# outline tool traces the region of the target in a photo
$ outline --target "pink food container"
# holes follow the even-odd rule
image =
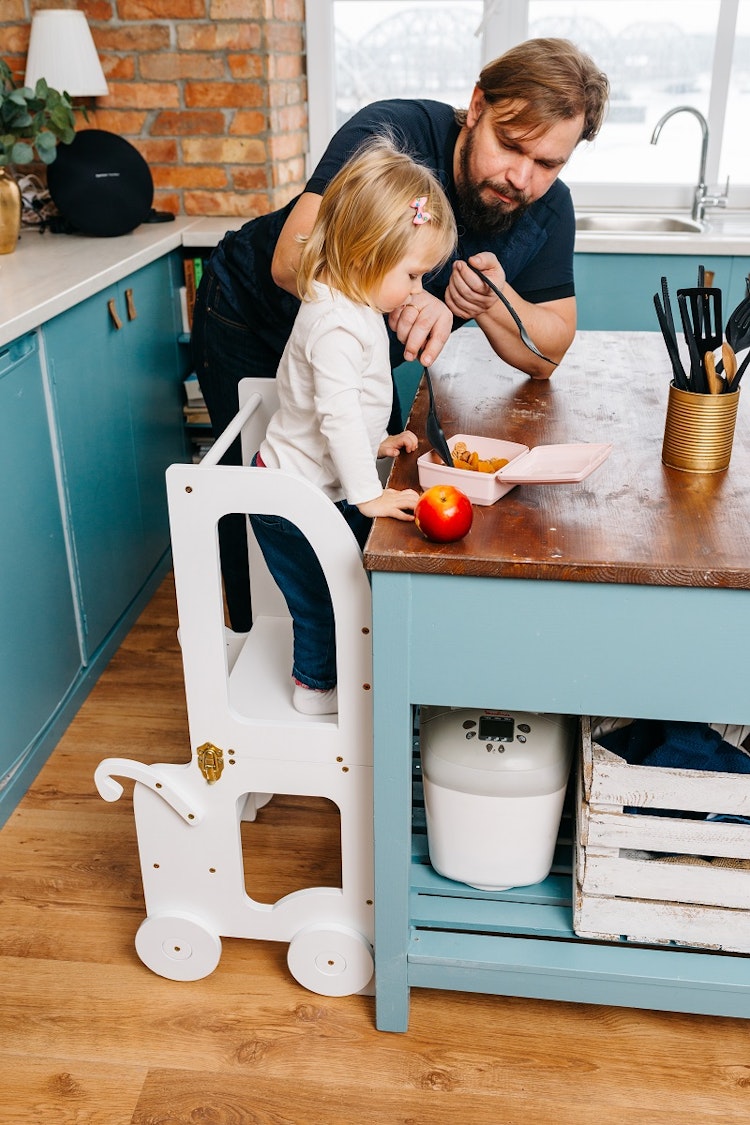
[[[417,462],[420,486],[423,490],[433,485],[449,483],[464,492],[474,504],[487,506],[493,504],[518,484],[546,484],[571,483],[583,480],[606,459],[612,448],[612,444],[594,443],[573,443],[539,446],[531,449],[523,444],[479,436],[458,434],[446,440],[450,451],[459,442],[463,442],[470,451],[476,451],[480,459],[507,458],[508,464],[493,474],[470,470],[452,468],[444,464],[432,449],[420,456]]]

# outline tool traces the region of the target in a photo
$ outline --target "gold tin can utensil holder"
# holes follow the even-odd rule
[[[714,395],[684,391],[670,384],[662,454],[662,460],[665,465],[685,472],[708,473],[722,471],[729,466],[734,435],[740,391]]]

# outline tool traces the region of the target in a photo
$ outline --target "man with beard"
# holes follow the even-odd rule
[[[565,39],[526,40],[483,68],[466,111],[429,100],[387,100],[363,108],[336,133],[301,195],[280,210],[258,218],[226,236],[210,258],[196,297],[192,335],[193,361],[215,431],[222,431],[237,411],[237,382],[246,375],[273,377],[300,305],[295,282],[302,241],[312,228],[325,187],[347,159],[372,135],[387,135],[395,145],[434,170],[445,188],[456,215],[459,237],[454,260],[424,280],[424,290],[389,316],[392,366],[419,356],[425,365],[433,363],[454,328],[473,318],[499,356],[532,378],[548,379],[555,366],[526,349],[506,308],[466,263],[470,262],[488,276],[515,308],[540,352],[559,363],[573,339],[576,325],[573,267],[575,220],[569,189],[557,178],[579,142],[595,138],[603,120],[608,94],[608,79],[585,54]],[[226,517],[220,529],[223,574],[231,624],[237,632],[251,627],[244,517]],[[239,443],[235,443],[223,463],[240,463]]]

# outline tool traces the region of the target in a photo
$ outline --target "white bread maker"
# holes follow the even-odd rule
[[[552,865],[573,753],[577,723],[575,717],[510,711],[430,707],[420,708],[420,737],[423,785],[429,853],[432,866],[439,874],[482,890],[500,890],[537,883],[546,878]]]

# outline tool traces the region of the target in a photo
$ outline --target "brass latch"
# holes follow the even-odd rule
[[[197,760],[199,768],[204,777],[209,784],[214,784],[222,774],[224,765],[223,751],[210,742],[206,742],[197,748]]]

